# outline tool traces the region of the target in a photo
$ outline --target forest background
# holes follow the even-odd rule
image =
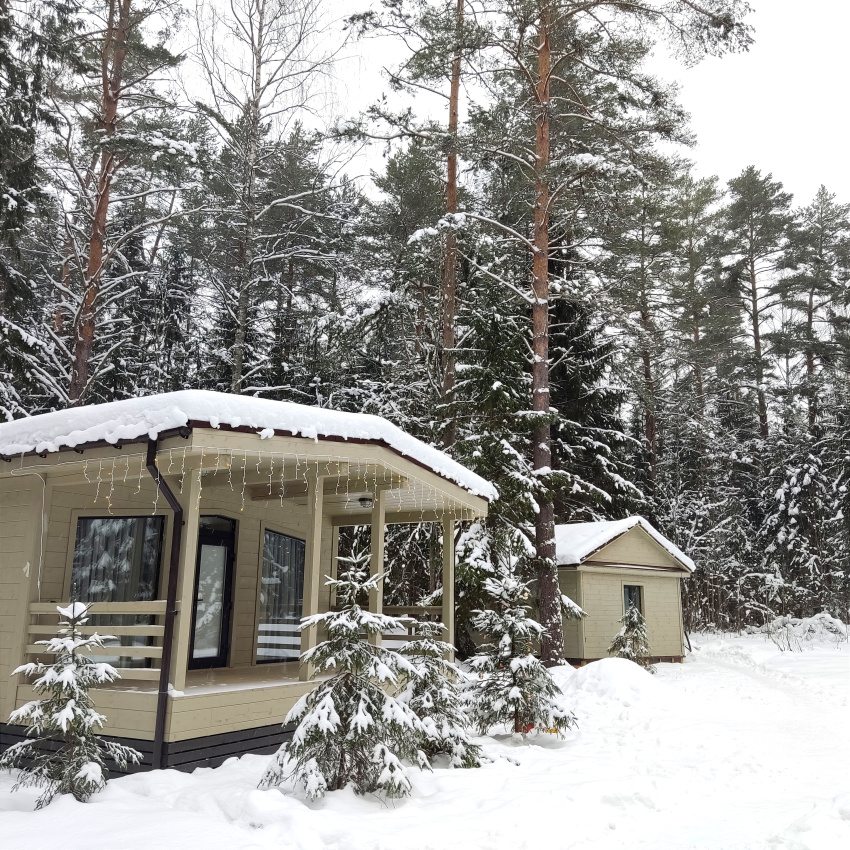
[[[66,407],[195,387],[377,414],[453,455],[500,488],[487,523],[459,529],[458,648],[471,649],[465,623],[481,603],[483,579],[507,563],[535,580],[546,656],[557,653],[559,620],[553,524],[642,514],[695,559],[698,569],[685,588],[686,628],[739,628],[785,614],[804,616],[824,609],[847,620],[850,590],[850,207],[824,186],[813,197],[794,199],[776,176],[752,163],[727,183],[699,175],[686,153],[694,139],[674,85],[652,73],[660,49],[685,64],[750,47],[749,7],[739,0],[389,0],[356,9],[344,19],[323,0],[29,0],[0,0],[0,412],[6,420]],[[393,527],[388,540],[391,602],[409,605],[439,595],[439,534],[426,525]],[[367,94],[368,108],[354,115],[335,96],[341,60],[389,43],[383,87]],[[355,558],[369,537],[362,529],[345,541]]]

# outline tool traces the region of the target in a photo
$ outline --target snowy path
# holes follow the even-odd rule
[[[842,850],[850,844],[850,649],[823,646],[798,654],[780,653],[761,637],[701,639],[685,665],[662,665],[654,679],[626,662],[613,660],[562,673],[563,685],[581,721],[581,730],[562,743],[546,736],[533,747],[514,743],[509,737],[485,740],[494,763],[475,771],[440,770],[416,777],[413,798],[390,805],[341,791],[310,807],[294,796],[255,790],[266,759],[254,755],[190,775],[169,771],[117,779],[88,806],[60,798],[43,812],[31,813],[33,793],[5,794],[12,781],[7,774],[0,779],[0,842],[4,850],[135,850],[275,848],[279,850],[474,850],[654,848],[676,850]]]

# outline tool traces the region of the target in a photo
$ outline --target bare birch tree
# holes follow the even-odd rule
[[[224,176],[236,201],[236,208],[228,211],[238,233],[230,276],[217,284],[234,331],[229,353],[230,392],[243,392],[246,374],[246,342],[265,252],[261,244],[269,234],[267,224],[276,210],[303,210],[307,199],[329,188],[322,184],[276,198],[261,183],[276,141],[321,107],[328,73],[343,43],[329,44],[332,37],[320,0],[232,0],[224,5],[202,2],[197,5],[198,37],[198,59],[206,84],[208,101],[199,103],[234,166],[233,172]]]

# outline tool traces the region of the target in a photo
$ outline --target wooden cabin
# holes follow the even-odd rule
[[[571,664],[580,664],[606,657],[608,648],[621,626],[619,622],[629,605],[634,604],[646,619],[653,661],[682,661],[684,653],[681,596],[681,581],[689,576],[694,569],[694,562],[642,518],[635,516],[623,520],[564,524],[556,526],[556,554],[561,590],[587,613],[585,619],[564,621],[564,655]]]
[[[315,628],[299,631],[301,617],[329,610],[336,600],[324,577],[336,575],[340,527],[371,525],[371,574],[383,572],[385,527],[390,523],[440,522],[443,534],[442,605],[432,609],[383,609],[382,588],[369,596],[370,610],[395,614],[428,614],[446,624],[445,640],[454,643],[454,522],[483,517],[496,492],[488,482],[382,419],[260,399],[200,391],[184,391],[50,413],[0,425],[0,713],[2,719],[34,696],[28,682],[10,672],[24,661],[47,657],[35,642],[56,633],[58,605],[76,599],[92,603],[88,629],[115,636],[106,659],[120,670],[120,680],[95,692],[96,705],[108,719],[103,732],[142,751],[145,767],[190,767],[215,764],[239,752],[272,752],[285,737],[280,724],[297,699],[314,686],[313,671],[299,664],[299,654],[322,638]],[[24,728],[0,725],[0,748],[19,740]]]

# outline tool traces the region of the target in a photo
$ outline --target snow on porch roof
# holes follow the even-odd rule
[[[638,515],[621,520],[576,523],[555,525],[556,549],[556,564],[561,565],[579,564],[608,543],[636,526],[640,527],[663,548],[691,572],[696,568],[694,562],[669,540],[661,534],[646,520]]]
[[[349,413],[279,401],[200,390],[185,390],[169,393],[62,410],[0,424],[0,454],[8,456],[30,452],[51,452],[99,441],[113,443],[147,436],[153,438],[162,432],[196,423],[208,423],[212,427],[251,428],[264,438],[278,431],[317,441],[323,438],[363,441],[386,446],[460,486],[472,494],[490,500],[499,497],[495,487],[442,452],[413,437],[383,418],[366,414]]]

